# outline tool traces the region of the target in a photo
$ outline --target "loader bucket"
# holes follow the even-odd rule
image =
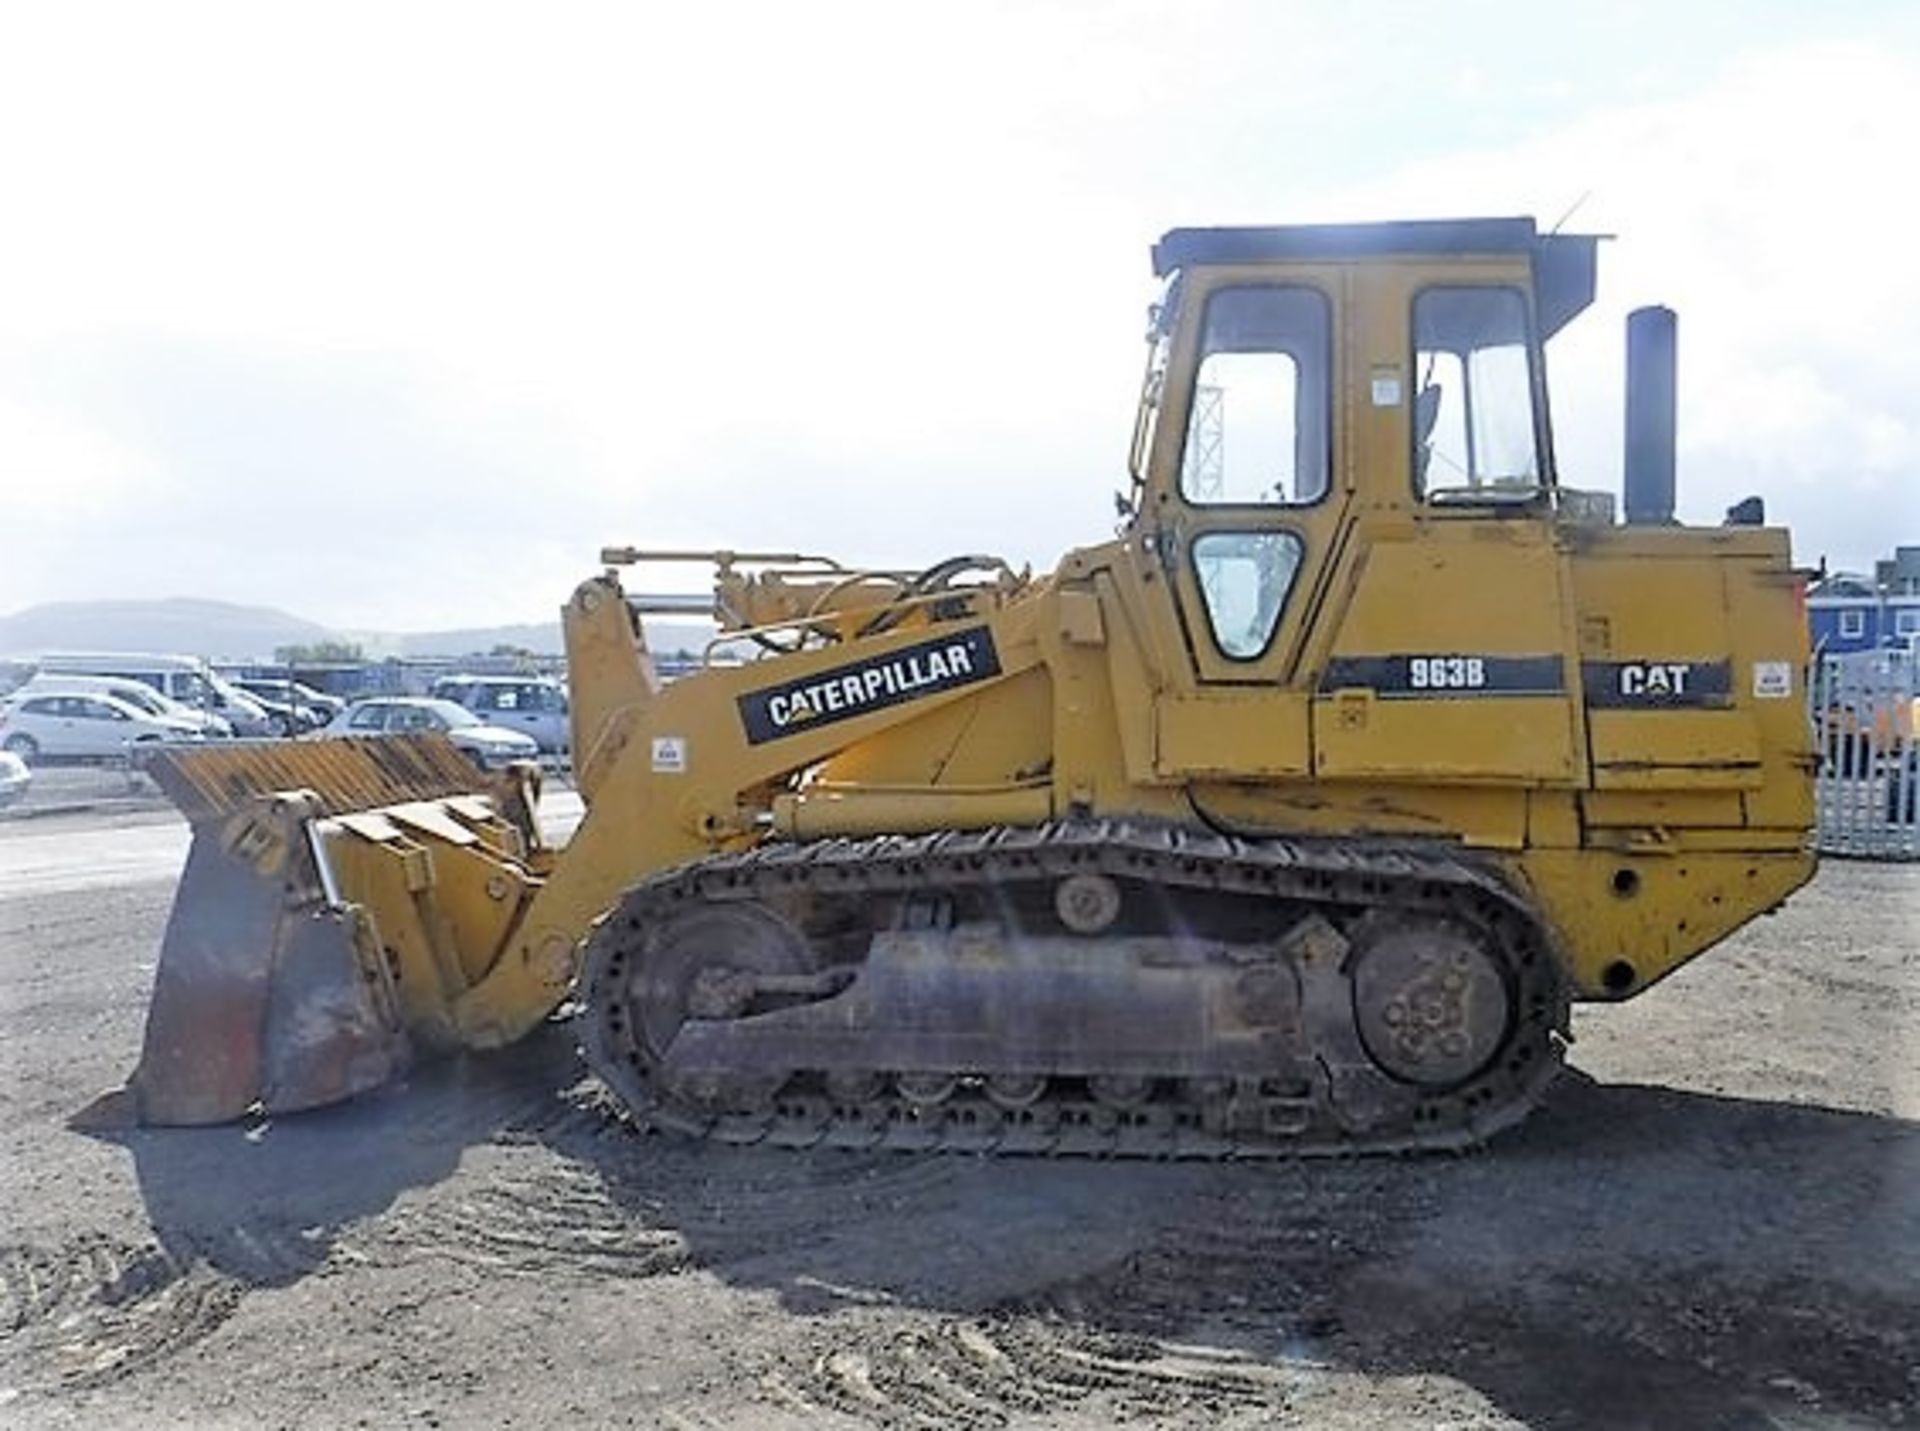
[[[240,745],[160,753],[146,769],[190,823],[193,839],[162,942],[140,1062],[128,1083],[132,1116],[142,1123],[190,1125],[230,1121],[253,1110],[294,1111],[347,1098],[382,1084],[406,1067],[412,1053],[388,965],[365,912],[335,888],[316,821],[402,803],[473,795],[484,779],[443,736],[413,735]]]

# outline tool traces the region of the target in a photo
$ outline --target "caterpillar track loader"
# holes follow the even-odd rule
[[[1038,578],[974,555],[911,572],[863,570],[797,554],[711,552],[719,628],[750,651],[662,684],[646,646],[636,573],[695,554],[612,548],[564,607],[576,780],[587,813],[563,849],[541,841],[532,770],[484,782],[437,737],[285,743],[170,755],[155,769],[196,833],[165,939],[133,1102],[146,1121],[186,1124],[317,1105],[376,1086],[417,1055],[507,1045],[570,1003],[590,1067],[637,1122],[732,1142],[1205,1156],[1461,1146],[1521,1118],[1559,1067],[1572,1000],[1626,1000],[1785,898],[1810,876],[1810,739],[1802,702],[1805,633],[1787,539],[1746,505],[1712,529],[1672,522],[1672,314],[1645,309],[1631,321],[1626,522],[1608,496],[1561,487],[1553,467],[1542,345],[1592,301],[1597,240],[1499,220],[1170,231],[1152,251],[1160,279],[1120,530]]]

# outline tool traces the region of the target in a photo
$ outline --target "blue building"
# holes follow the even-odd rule
[[[1879,649],[1920,649],[1920,546],[1898,546],[1891,558],[1877,562],[1872,577],[1835,572],[1809,591],[1807,606],[1811,640],[1816,651],[1832,654]]]

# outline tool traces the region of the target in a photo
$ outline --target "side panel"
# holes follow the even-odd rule
[[[1560,588],[1561,561],[1542,523],[1438,520],[1414,524],[1404,539],[1370,542],[1364,523],[1349,603],[1335,614],[1335,633],[1314,700],[1315,772],[1326,779],[1359,778],[1574,785],[1583,775],[1575,672],[1569,669],[1566,611]]]
[[[1309,727],[1308,699],[1303,692],[1252,693],[1206,690],[1196,694],[1162,694],[1154,701],[1155,772],[1163,777],[1210,776],[1247,779],[1306,775],[1308,771]]]
[[[1749,789],[1760,782],[1759,732],[1749,709],[1734,699],[1729,613],[1719,564],[1700,553],[1697,541],[1663,559],[1636,541],[1622,549],[1608,539],[1573,562],[1574,586],[1580,613],[1580,643],[1592,735],[1593,786],[1596,790]]]
[[[1805,829],[1811,822],[1810,782],[1811,740],[1805,707],[1806,638],[1782,532],[1615,529],[1598,534],[1570,563],[1579,613],[1580,652],[1592,739],[1592,795],[1586,799],[1593,824],[1615,824],[1634,807],[1604,798],[1609,792],[1739,793],[1744,823],[1760,829]],[[1722,825],[1724,818],[1681,818],[1648,823]]]

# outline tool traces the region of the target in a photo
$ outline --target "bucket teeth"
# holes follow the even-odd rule
[[[472,793],[486,782],[474,765],[443,734],[417,734],[224,744],[194,749],[168,749],[155,754],[145,768],[186,818],[195,825],[225,818],[261,798],[298,789],[312,793],[318,815],[328,816],[410,802],[441,799]]]

